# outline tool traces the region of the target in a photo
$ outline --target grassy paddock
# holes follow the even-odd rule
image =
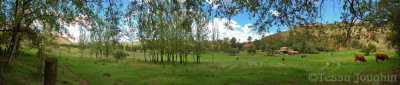
[[[399,75],[400,57],[396,56],[395,51],[380,51],[375,53],[383,53],[388,54],[391,60],[376,65],[374,56],[365,56],[368,62],[362,63],[354,64],[354,58],[353,53],[359,53],[359,51],[354,49],[348,49],[332,52],[323,52],[320,54],[308,54],[307,58],[302,58],[298,55],[270,56],[266,56],[259,54],[252,55],[243,51],[239,53],[239,60],[237,63],[234,57],[224,53],[207,53],[202,55],[200,64],[194,63],[194,57],[191,55],[188,56],[188,64],[176,64],[175,66],[170,63],[165,64],[149,62],[144,62],[143,54],[139,52],[135,53],[135,57],[131,56],[122,61],[116,62],[115,58],[106,58],[82,57],[77,49],[73,48],[71,51],[53,50],[57,53],[48,55],[48,56],[55,57],[59,60],[58,84],[77,85],[87,82],[93,85],[116,84],[132,85],[143,84],[210,84],[214,85],[227,84],[355,84],[357,77],[355,74],[368,75],[391,74]],[[40,59],[36,57],[36,51],[32,50],[28,50],[20,54],[13,62],[8,69],[1,69],[0,82],[7,82],[3,84],[15,85],[26,84],[34,84],[43,85],[43,80],[37,68],[40,64]],[[344,82],[328,82],[323,80],[309,81],[309,74],[342,75],[350,75],[352,80]],[[397,82],[360,82],[357,84],[399,84],[400,78],[398,75]],[[287,58],[283,63],[281,59],[283,57]],[[89,56],[87,53],[85,56]]]
[[[141,53],[136,53],[135,58],[131,57],[117,63],[113,58],[97,58],[62,55],[59,57],[60,65],[64,64],[81,77],[85,79],[90,83],[95,85],[102,84],[214,84],[295,84],[338,84],[354,84],[357,78],[356,73],[364,75],[392,74],[392,70],[399,68],[399,63],[400,57],[397,57],[394,51],[384,51],[378,52],[388,54],[392,59],[381,64],[376,64],[374,56],[366,56],[367,63],[354,64],[354,60],[353,53],[359,53],[358,50],[348,49],[334,52],[329,52],[318,54],[310,54],[305,58],[301,58],[300,55],[283,55],[286,59],[283,63],[281,60],[281,56],[266,56],[258,54],[252,55],[242,51],[239,55],[239,62],[236,63],[235,56],[229,56],[223,53],[213,53],[214,57],[212,60],[211,53],[204,54],[201,58],[201,64],[195,64],[192,55],[189,55],[188,59],[189,63],[187,65],[181,64],[173,65],[169,63],[164,64],[149,62],[143,62],[144,60]],[[312,81],[308,80],[311,73],[330,75],[351,75],[351,81],[347,82],[327,82],[322,80]],[[61,75],[58,77],[64,81],[73,81],[75,80],[68,75]],[[361,84],[373,84],[379,82],[358,82]],[[380,82],[378,83],[393,84],[398,82]],[[110,74],[110,76],[103,76],[106,74]],[[61,70],[62,72],[66,70]]]

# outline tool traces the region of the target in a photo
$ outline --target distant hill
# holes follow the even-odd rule
[[[343,48],[345,47],[338,43],[340,42],[340,41],[345,39],[345,34],[346,34],[348,30],[347,29],[349,26],[344,23],[346,22],[339,22],[335,23],[331,23],[327,24],[315,23],[304,26],[295,26],[286,31],[281,32],[273,34],[262,39],[260,40],[268,40],[265,38],[277,38],[281,40],[282,41],[286,41],[289,39],[291,39],[299,37],[296,33],[303,33],[306,31],[310,32],[308,37],[316,39],[323,43],[325,43],[330,46],[328,47],[333,47],[339,49]],[[389,46],[389,41],[385,40],[387,36],[390,31],[388,30],[388,26],[375,26],[366,22],[355,22],[355,24],[350,31],[351,31],[351,34],[350,41],[345,44],[350,45],[354,42],[358,42],[364,45],[371,43],[377,45],[378,50],[379,49],[391,49],[393,48]]]
[[[59,44],[78,44],[76,43],[75,43],[69,40],[68,37],[64,37],[59,35],[60,34],[54,34],[54,37],[56,37],[55,41]]]
[[[124,45],[135,46],[139,46],[140,44],[140,42],[138,41],[134,41],[136,42],[123,42],[120,44]]]
[[[72,44],[77,45],[78,43],[73,42],[68,39],[68,37],[58,36],[60,35],[55,35],[56,39],[55,41],[59,44]],[[138,41],[134,42],[121,42],[122,45],[131,45],[136,46],[140,45],[140,42]]]

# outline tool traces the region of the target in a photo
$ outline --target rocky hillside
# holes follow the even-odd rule
[[[333,23],[325,24],[317,23],[311,24],[304,26],[295,26],[286,31],[277,33],[269,36],[268,36],[263,40],[268,40],[268,38],[267,37],[272,38],[279,39],[282,41],[286,41],[289,39],[299,38],[303,38],[305,37],[309,39],[313,39],[322,43],[329,45],[329,47],[333,47],[339,49],[350,47],[356,43],[363,45],[370,43],[377,45],[378,50],[379,49],[392,49],[389,45],[389,41],[386,40],[386,38],[389,34],[388,26],[376,26],[369,23],[363,22],[355,22],[355,25],[350,29],[352,30],[348,30],[349,26],[349,25],[344,22],[336,22],[338,23]],[[346,36],[347,32],[350,32],[350,37],[348,38],[348,42],[344,43],[342,43],[345,39],[346,41]]]

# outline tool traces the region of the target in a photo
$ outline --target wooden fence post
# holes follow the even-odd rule
[[[56,84],[57,76],[57,62],[58,64],[57,58],[46,58],[45,63],[45,76],[44,85],[54,85]]]

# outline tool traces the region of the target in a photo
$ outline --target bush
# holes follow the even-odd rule
[[[249,54],[255,54],[256,52],[256,51],[255,47],[251,47],[253,48],[250,48],[247,50]]]
[[[306,53],[315,54],[319,54],[319,51],[317,49],[313,48],[309,49],[310,50]]]
[[[361,52],[365,53],[366,56],[369,56],[370,53],[376,52],[376,45],[370,43],[370,44],[367,45],[369,46],[363,46],[361,50]]]
[[[358,48],[356,49],[362,48],[362,44],[357,40],[352,40],[351,43],[351,47],[354,48]]]
[[[228,55],[234,56],[239,53],[239,49],[237,48],[231,48],[231,47],[227,49],[227,52],[230,54]]]
[[[325,52],[334,51],[335,49],[328,46],[328,45],[320,43],[321,44],[319,44],[314,47],[317,51],[321,52]]]
[[[115,58],[118,60],[116,61],[121,60],[127,57],[128,55],[129,57],[129,54],[123,50],[117,50],[114,55],[114,59]]]

